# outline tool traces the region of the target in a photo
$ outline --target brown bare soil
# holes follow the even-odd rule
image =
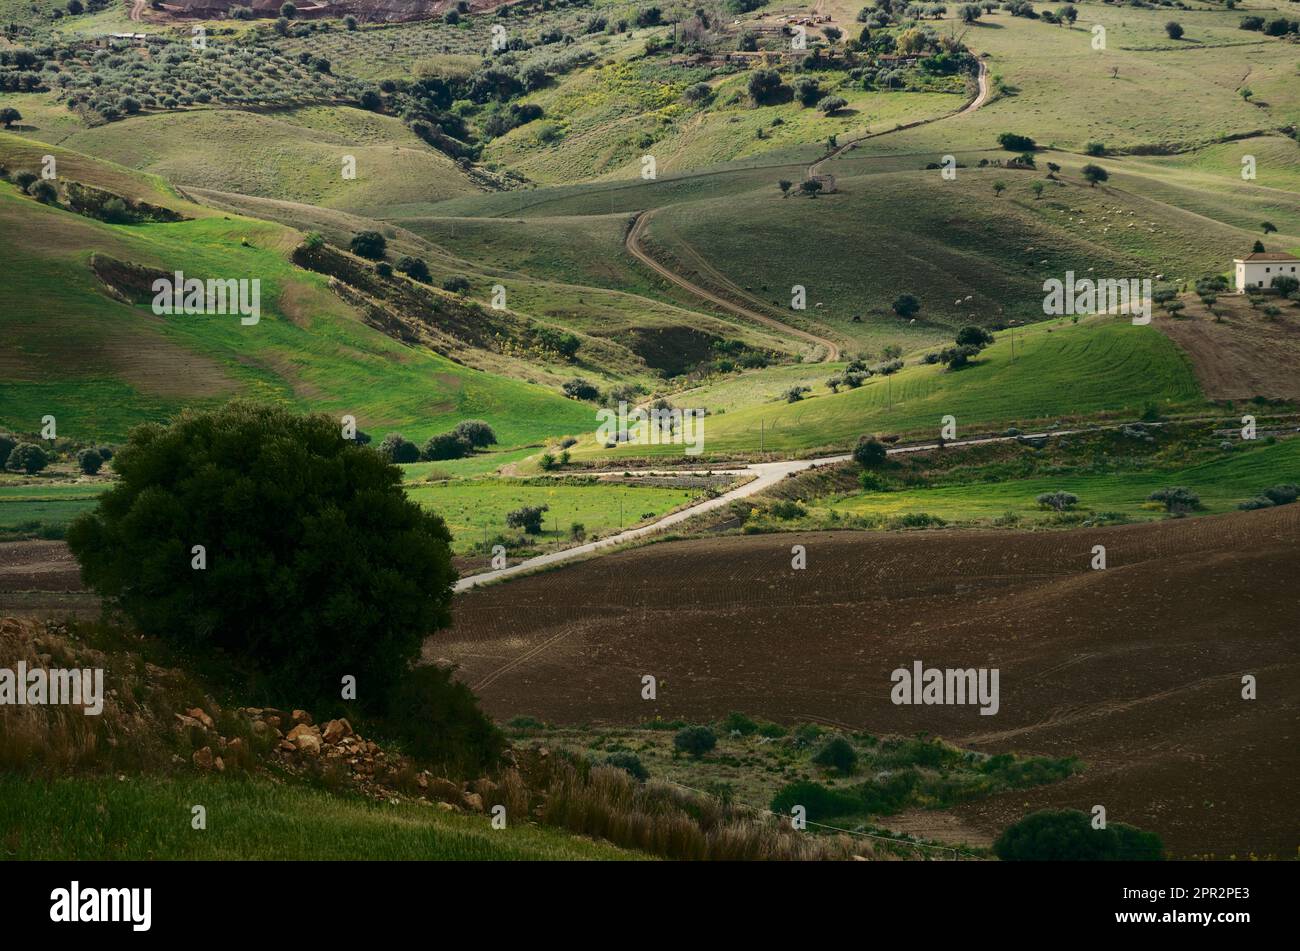
[[[1174,856],[1295,855],[1298,844],[1294,788],[1299,780],[1300,608],[1293,583],[1300,569],[1300,504],[1256,512],[1066,532],[945,531],[742,536],[652,544],[458,596],[453,628],[430,639],[425,656],[453,660],[497,719],[527,714],[558,724],[639,723],[656,717],[711,722],[734,710],[789,723],[804,721],[880,734],[931,733],[975,750],[1080,757],[1084,772],[1066,781],[963,805],[947,816],[914,811],[896,819],[898,830],[984,845],[1024,813],[1044,807],[1107,808],[1108,818],[1160,832]],[[75,563],[60,542],[0,543],[0,613],[40,617],[96,614],[99,602],[80,587]],[[998,667],[1001,709],[985,717],[973,706],[896,706],[890,702],[890,673],[917,660],[931,667]],[[1094,544],[1106,545],[1109,568],[1096,572],[1088,566]],[[1258,679],[1258,700],[1241,700],[1241,677],[1248,672]],[[658,678],[658,700],[640,700],[642,675]],[[789,568],[794,543],[807,547],[808,568]]]
[[[733,537],[652,545],[466,594],[456,601],[454,628],[431,639],[426,654],[456,661],[491,713],[500,718],[529,714],[559,724],[640,722],[656,717],[710,722],[733,710],[786,722],[817,720],[882,734],[930,733],[985,751],[1079,756],[1087,768],[1070,781],[975,802],[956,810],[959,824],[986,839],[1034,808],[1106,806],[1109,818],[1158,831],[1175,855],[1296,855],[1295,786],[1299,779],[1300,609],[1293,583],[1300,566],[1300,504],[1266,511],[1068,532],[830,533]],[[890,702],[891,672],[916,660],[933,667],[997,667],[1001,678],[1001,709],[985,717],[973,706],[897,706]],[[1093,545],[1105,544],[1110,567],[1096,572],[1089,565]],[[644,674],[658,677],[658,700],[639,698]],[[1259,699],[1242,700],[1241,677],[1258,677]],[[793,544],[807,546],[807,570],[790,569]]]
[[[1222,322],[1217,322],[1195,294],[1180,297],[1185,306],[1185,318],[1174,320],[1160,313],[1152,323],[1183,348],[1191,360],[1195,374],[1206,396],[1211,399],[1247,399],[1257,396],[1272,398],[1300,399],[1300,375],[1296,369],[1300,364],[1300,309],[1294,303],[1272,297],[1258,309],[1253,309],[1245,295],[1220,295],[1213,307],[1222,314]],[[1264,314],[1263,306],[1277,306],[1281,314],[1271,320]]]
[[[33,540],[17,542],[0,542],[0,614],[19,617],[52,618],[96,616],[99,612],[99,598],[82,587],[78,565],[64,542],[58,541]]]

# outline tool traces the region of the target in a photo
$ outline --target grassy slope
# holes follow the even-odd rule
[[[637,853],[526,824],[493,831],[484,817],[449,815],[429,806],[376,804],[301,787],[283,786],[263,780],[134,778],[122,783],[112,777],[65,779],[44,783],[21,777],[0,777],[0,838],[8,858],[20,860],[418,860],[612,860],[642,858]],[[198,803],[207,808],[207,830],[191,829],[191,808]]]
[[[530,537],[542,545],[569,540],[571,524],[582,524],[589,535],[596,536],[636,524],[646,513],[657,516],[689,502],[696,493],[674,488],[617,486],[608,484],[582,485],[548,484],[544,481],[526,483],[517,481],[477,480],[407,486],[407,496],[442,515],[453,533],[455,552],[461,553],[482,542],[486,531],[489,537],[512,531],[506,526],[506,513],[524,506],[548,506],[542,534]]]
[[[888,341],[916,347],[949,338],[952,325],[1042,319],[1043,280],[1073,270],[1082,277],[1093,267],[1097,276],[1143,278],[1179,265],[1183,278],[1224,269],[1224,248],[1249,248],[1249,235],[1117,190],[1048,182],[1042,198],[1035,200],[1029,185],[1042,176],[1025,171],[967,169],[945,183],[936,171],[897,172],[840,179],[840,193],[813,200],[783,197],[774,186],[745,195],[743,200],[717,199],[664,209],[650,222],[647,237],[657,256],[708,282],[710,268],[793,319],[816,321],[871,351]],[[900,321],[888,307],[901,292],[912,292],[923,304],[916,325]],[[806,286],[809,306],[801,315],[789,309],[791,286]],[[1008,185],[1000,198],[991,187],[996,180]],[[792,252],[795,248],[816,248],[811,256]]]
[[[6,353],[0,424],[30,432],[46,412],[58,417],[61,436],[118,439],[137,421],[163,418],[185,405],[241,394],[289,401],[304,409],[356,415],[362,428],[375,432],[402,426],[409,438],[424,438],[465,418],[487,418],[507,446],[586,427],[591,413],[554,392],[469,370],[427,351],[410,349],[360,323],[327,289],[324,278],[295,269],[284,257],[297,238],[283,227],[245,219],[210,218],[182,223],[115,227],[31,202],[6,187],[0,198],[0,252],[18,265],[3,291],[3,332],[15,345]],[[129,307],[102,294],[86,263],[95,249],[121,259],[200,275],[245,276],[262,280],[262,320],[247,328],[231,316],[160,320],[142,307]]]
[[[953,521],[992,519],[1009,512],[1030,520],[1048,517],[1034,502],[1038,494],[1066,490],[1079,496],[1079,511],[1119,512],[1134,518],[1163,518],[1163,507],[1146,505],[1150,492],[1170,486],[1186,486],[1200,495],[1206,515],[1234,510],[1239,503],[1278,483],[1300,483],[1300,440],[1292,439],[1269,446],[1223,454],[1203,462],[1175,470],[1071,475],[1058,478],[1039,477],[998,482],[858,494],[831,501],[816,507],[854,515],[893,515],[922,512]]]
[[[1116,148],[1155,143],[1205,142],[1228,135],[1284,126],[1300,119],[1300,89],[1295,82],[1295,46],[1237,28],[1242,15],[1288,8],[1288,4],[1249,4],[1252,9],[1177,11],[1164,8],[1142,9],[1088,2],[1077,4],[1080,17],[1073,29],[996,12],[969,31],[964,42],[977,52],[988,52],[989,69],[1017,91],[957,121],[924,126],[871,142],[870,151],[925,151],[941,154],[957,148],[992,147],[999,132],[1012,131],[1032,136],[1037,142],[1079,151],[1091,140]],[[1249,69],[1248,83],[1270,106],[1266,109],[1245,102],[1236,92]],[[1172,41],[1164,33],[1165,22],[1178,19],[1187,30],[1183,41]],[[1105,51],[1093,50],[1091,28],[1099,23],[1107,29]]]
[[[1188,361],[1177,347],[1153,327],[1136,327],[1118,318],[1098,318],[1073,325],[1064,321],[1034,325],[1014,332],[1015,360],[1011,360],[1012,332],[1003,332],[974,365],[953,374],[937,366],[912,365],[890,377],[875,376],[860,388],[832,395],[823,387],[798,403],[774,402],[707,418],[705,426],[705,452],[711,454],[757,451],[762,423],[767,450],[810,450],[822,447],[848,448],[863,432],[902,432],[937,438],[943,415],[956,416],[959,436],[1017,423],[1024,428],[1035,422],[1099,413],[1137,419],[1147,401],[1157,401],[1164,410],[1203,408],[1204,404]],[[667,455],[682,451],[680,445],[638,446],[638,454]],[[603,453],[586,441],[574,449],[574,456]]]
[[[313,204],[360,214],[382,215],[391,207],[417,201],[438,201],[479,193],[450,158],[422,143],[399,119],[345,107],[312,106],[265,114],[235,110],[201,110],[145,115],[77,132],[61,143],[70,148],[163,176],[178,184]],[[345,181],[341,176],[343,155],[355,156],[357,178]],[[211,148],[219,140],[223,148]]]

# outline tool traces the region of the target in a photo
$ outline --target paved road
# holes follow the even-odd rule
[[[624,531],[596,541],[530,558],[511,566],[463,578],[454,587],[459,592],[548,566],[561,564],[606,548],[641,539],[706,512],[722,507],[734,500],[750,496],[772,486],[789,475],[812,467],[847,461],[852,456],[843,454],[821,458],[758,463],[732,468],[715,468],[709,471],[716,473],[748,474],[754,476],[751,480],[718,496],[672,513],[653,523]],[[1057,437],[1077,433],[1081,430],[1058,430],[1048,433],[988,437],[948,442],[947,446],[955,448],[1027,438]],[[938,449],[938,442],[892,448],[886,451],[891,455]],[[640,475],[660,470],[624,470]]]

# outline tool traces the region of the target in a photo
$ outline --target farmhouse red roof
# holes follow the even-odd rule
[[[1249,262],[1264,261],[1300,261],[1300,259],[1293,255],[1285,252],[1255,252],[1240,260]]]

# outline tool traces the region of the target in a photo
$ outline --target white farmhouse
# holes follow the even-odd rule
[[[1248,289],[1269,288],[1276,277],[1285,276],[1300,279],[1300,258],[1285,252],[1255,252],[1242,259],[1234,259],[1236,278],[1236,291],[1244,294]]]

